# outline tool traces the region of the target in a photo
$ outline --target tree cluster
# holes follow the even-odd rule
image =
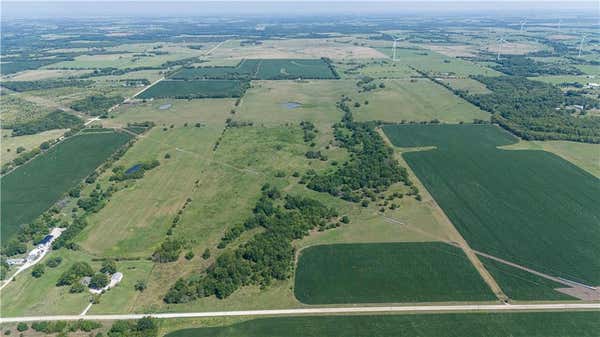
[[[71,108],[77,111],[85,113],[92,116],[102,116],[107,114],[108,110],[113,106],[120,103],[124,101],[124,97],[119,95],[115,96],[96,95],[92,95],[80,100],[76,101],[71,104]]]
[[[113,175],[108,179],[111,181],[122,181],[132,179],[140,179],[144,177],[145,172],[151,170],[156,167],[160,165],[159,160],[153,160],[151,161],[147,161],[135,164],[134,166],[127,170],[126,170],[124,166],[116,166],[112,169]]]
[[[573,103],[578,96],[573,95],[565,97],[561,90],[550,84],[530,80],[523,77],[502,76],[498,77],[487,77],[479,76],[474,78],[484,84],[493,92],[489,94],[465,95],[465,98],[481,108],[492,113],[492,121],[520,137],[527,140],[568,140],[595,143],[600,143],[600,118],[591,116],[587,118],[580,118],[572,115],[570,110],[564,108],[565,103]]]
[[[283,280],[289,278],[293,267],[294,249],[292,245],[292,241],[308,235],[309,231],[319,226],[324,226],[329,219],[338,216],[337,211],[324,205],[319,201],[303,197],[288,195],[283,196],[282,192],[267,184],[263,188],[261,197],[257,202],[252,215],[242,224],[234,226],[222,238],[221,248],[238,237],[245,231],[259,227],[265,230],[256,235],[247,242],[234,249],[226,251],[220,255],[201,277],[195,277],[188,280],[179,279],[165,296],[164,301],[168,303],[181,303],[190,301],[195,299],[214,295],[218,298],[226,298],[242,286],[253,284],[265,286],[276,280]]]
[[[78,117],[58,110],[48,114],[41,118],[25,122],[10,125],[13,131],[11,136],[18,136],[36,134],[45,131],[57,129],[69,129],[80,125],[84,122]]]
[[[11,90],[19,92],[50,89],[66,87],[86,87],[91,85],[94,81],[86,80],[64,79],[46,79],[48,80],[28,81],[9,81],[2,83],[2,86]]]
[[[144,317],[136,321],[126,320],[128,321],[118,321],[114,322],[111,328],[107,333],[108,337],[158,337],[158,326],[154,319],[149,317]]]
[[[351,154],[350,159],[342,164],[337,166],[334,170],[321,174],[311,171],[307,172],[300,182],[306,183],[307,187],[316,191],[325,192],[349,201],[358,202],[369,191],[381,192],[385,190],[391,185],[398,182],[409,182],[408,175],[406,169],[400,166],[393,156],[393,150],[386,145],[375,129],[376,124],[372,122],[362,123],[353,121],[352,113],[348,111],[341,122],[334,125],[334,133],[336,141]],[[338,102],[338,106],[346,106],[343,100]]]
[[[582,75],[583,73],[577,68],[563,64],[555,64],[544,62],[540,62],[524,56],[518,55],[505,55],[501,60],[495,61],[498,65],[491,67],[494,69],[511,76],[521,76],[526,77],[546,75]]]

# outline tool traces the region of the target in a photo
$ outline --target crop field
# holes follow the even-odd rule
[[[518,337],[588,337],[597,336],[597,332],[600,328],[600,312],[554,312],[552,313],[481,313],[393,315],[361,316],[311,316],[260,318],[221,327],[183,329],[169,333],[165,337],[277,337],[281,336],[296,337],[320,337],[329,336],[345,337],[366,336],[389,337],[440,337],[503,337],[507,336]]]
[[[21,224],[29,223],[52,205],[68,190],[88,175],[120,146],[126,143],[130,137],[127,133],[93,133],[71,137],[8,174],[2,177],[2,194],[1,205],[3,210],[1,220],[3,241],[11,238],[16,232]]]
[[[596,225],[600,215],[600,210],[596,204],[600,197],[600,192],[597,188],[598,178],[553,154],[541,151],[511,150],[499,150],[497,146],[514,143],[516,139],[495,126],[477,125],[389,125],[383,129],[394,145],[401,147],[436,146],[435,150],[404,153],[405,159],[463,236],[473,248],[540,271],[593,285],[600,284],[600,229]],[[559,255],[555,252],[570,252]]]
[[[353,244],[314,246],[307,248],[301,252],[295,278],[295,295],[301,302],[309,304],[358,303],[393,302],[476,301],[494,300],[495,297],[461,249],[442,243],[399,243]]]
[[[285,79],[335,79],[336,77],[324,60],[320,59],[266,59],[262,60],[252,59],[243,59],[236,67],[206,67],[184,68],[170,77],[174,79],[192,80],[199,79],[229,79],[233,78],[250,79],[270,80]]]
[[[385,87],[351,96],[362,106],[354,109],[354,117],[359,121],[380,120],[388,122],[413,121],[430,121],[436,119],[447,123],[469,122],[475,119],[489,119],[489,113],[482,111],[477,107],[457,96],[445,88],[427,79],[416,79],[410,80],[398,79],[396,80],[384,80]]]
[[[566,288],[566,286],[513,267],[501,263],[485,257],[479,257],[486,268],[498,283],[506,295],[512,300],[522,301],[545,300],[577,300],[575,298],[555,290],[561,288]]]
[[[241,96],[243,89],[243,82],[236,80],[206,80],[178,81],[166,80],[154,85],[137,96],[137,98],[143,99],[154,98],[216,98],[237,97]]]
[[[553,153],[589,172],[599,178],[600,178],[599,148],[597,144],[583,143],[567,141],[520,141],[518,143],[502,147],[503,149],[512,150],[541,150]]]

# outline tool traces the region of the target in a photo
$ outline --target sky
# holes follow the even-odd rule
[[[598,1],[524,0],[520,1],[508,0],[466,0],[460,1],[442,0],[408,1],[404,0],[364,1],[331,0],[327,1],[307,0],[302,1],[292,0],[266,1],[244,0],[226,1],[205,1],[201,0],[181,1],[134,0],[126,1],[102,0],[65,0],[61,1],[45,0],[38,1],[8,0],[0,0],[0,4],[3,18],[68,17],[101,17],[172,16],[251,15],[317,15],[346,14],[357,15],[403,13],[449,13],[464,12],[497,13],[502,12],[523,13],[578,10],[588,13],[600,10]]]

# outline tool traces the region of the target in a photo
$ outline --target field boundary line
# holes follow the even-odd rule
[[[140,314],[117,314],[95,315],[85,315],[86,320],[116,320],[139,319],[147,316],[159,319],[188,318],[218,317],[253,316],[274,316],[297,315],[369,313],[389,313],[398,312],[403,313],[426,312],[493,312],[538,311],[590,310],[595,311],[600,309],[600,303],[562,303],[558,304],[476,304],[454,305],[418,305],[396,306],[376,306],[320,308],[279,309],[267,310],[227,311],[205,312],[158,313]],[[43,321],[56,321],[61,320],[70,321],[83,319],[81,315],[50,315],[46,316],[36,316],[8,317],[0,318],[0,323],[30,322]]]

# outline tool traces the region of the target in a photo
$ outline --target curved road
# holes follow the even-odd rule
[[[372,313],[413,312],[462,312],[491,311],[549,311],[572,310],[600,310],[600,303],[562,303],[560,304],[520,304],[516,305],[506,304],[470,305],[432,305],[410,306],[390,306],[356,307],[316,308],[265,310],[233,311],[201,312],[169,313],[143,314],[88,315],[67,315],[18,317],[0,318],[0,323],[67,320],[79,320],[83,318],[90,320],[116,320],[137,319],[147,316],[164,319],[175,318],[223,317],[232,316],[259,316],[333,314]]]

